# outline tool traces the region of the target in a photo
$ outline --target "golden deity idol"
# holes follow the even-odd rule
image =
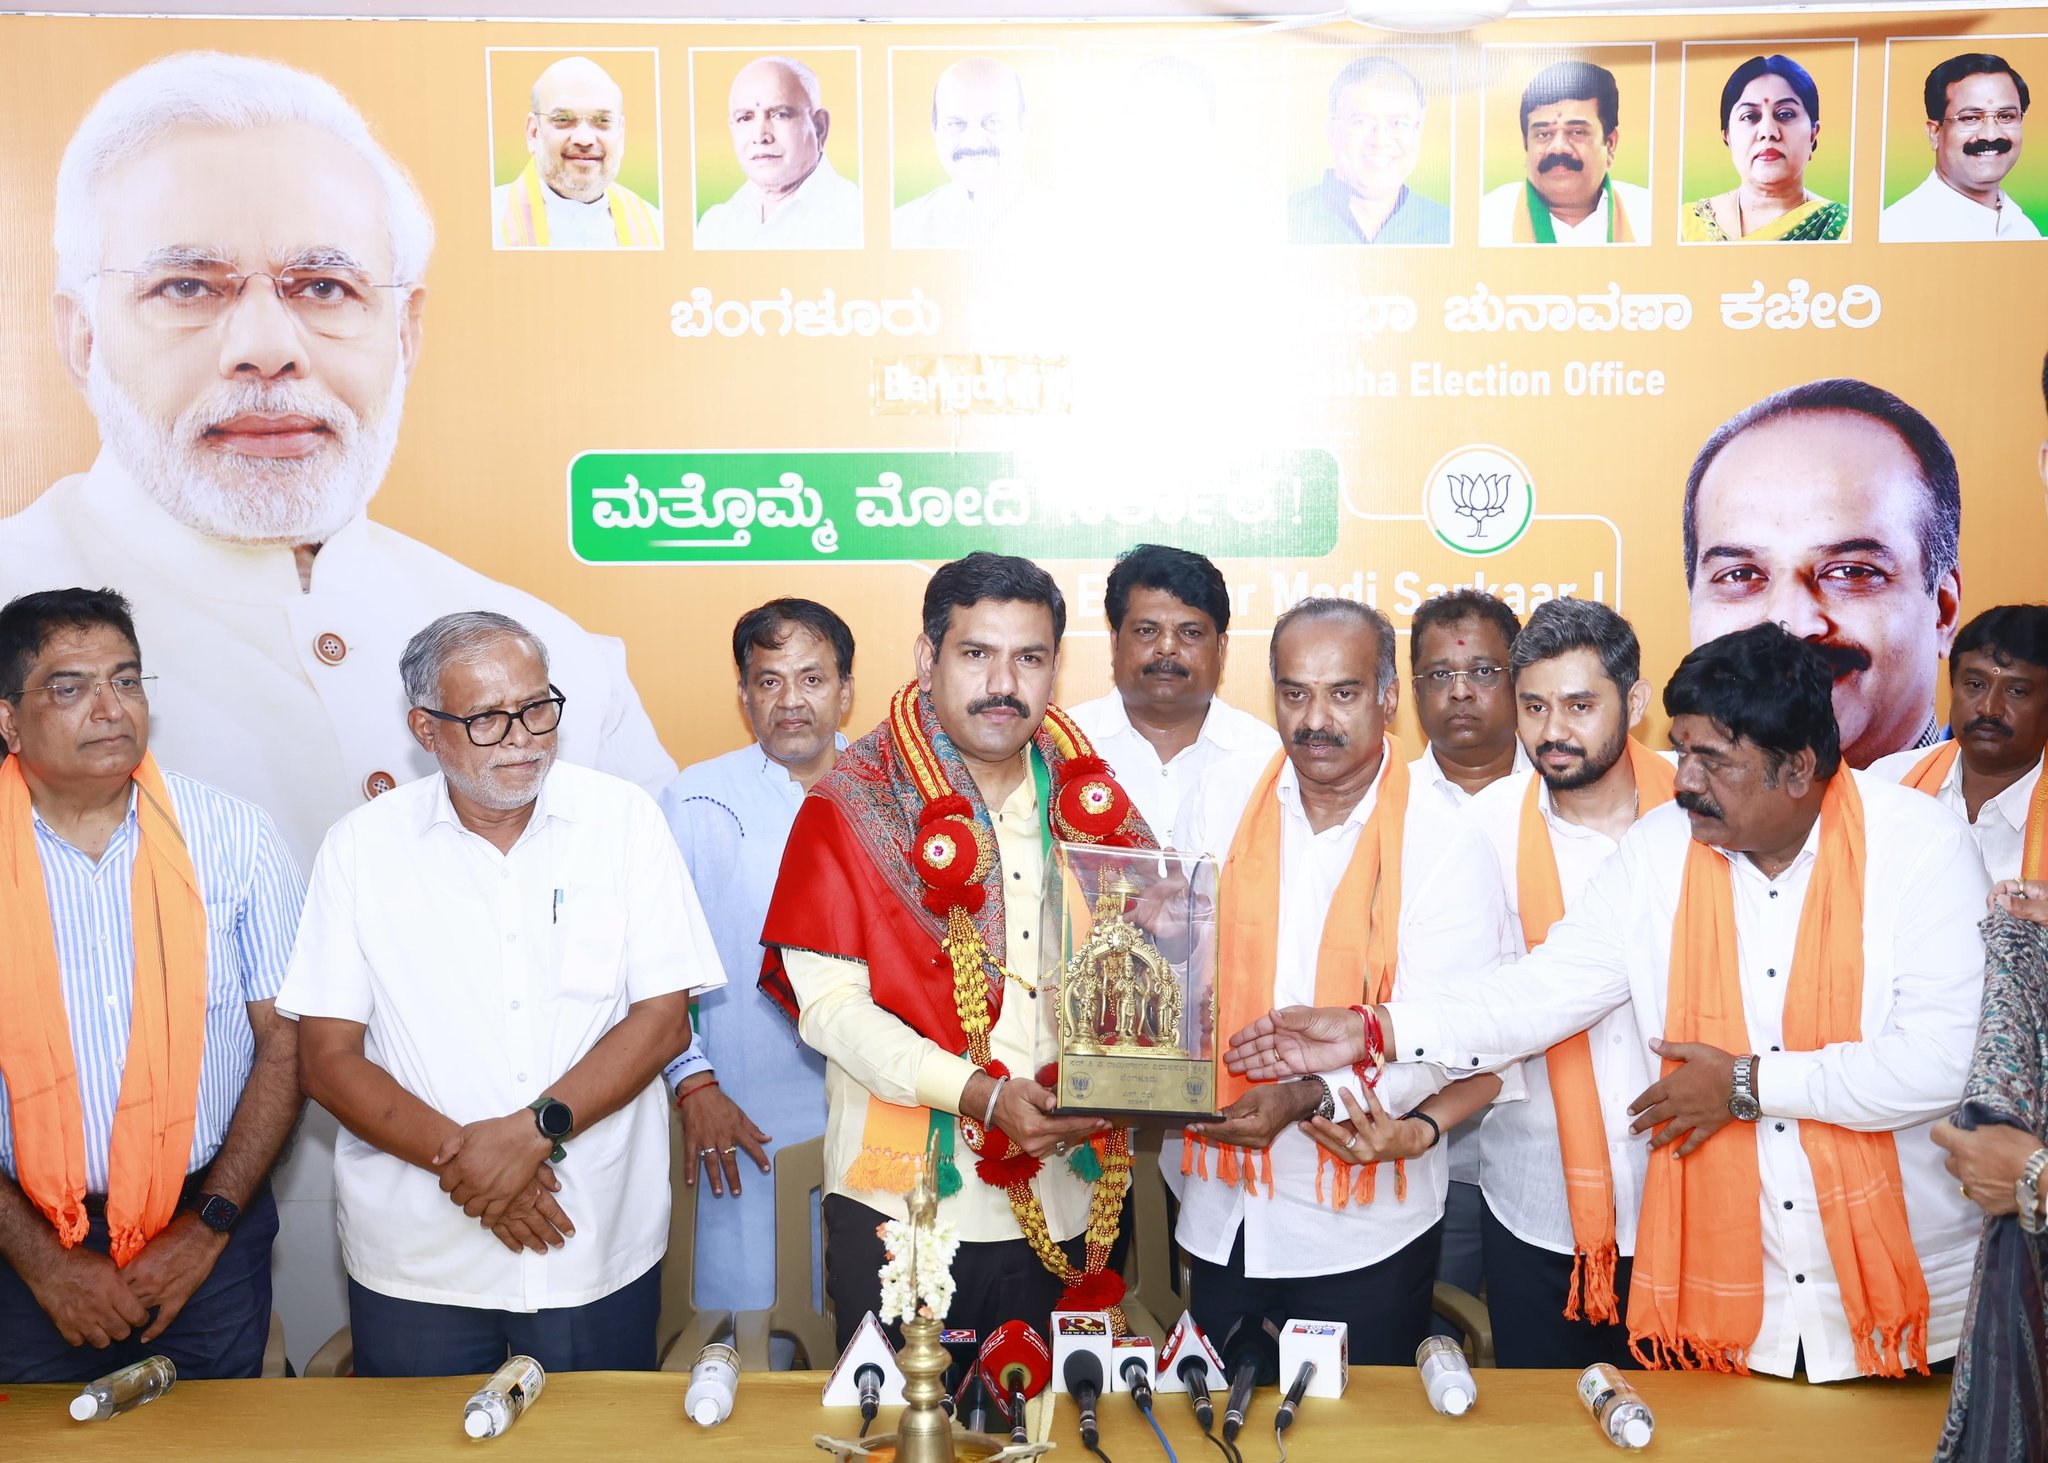
[[[1092,1055],[1106,1053],[1152,1058],[1186,1058],[1182,1042],[1183,995],[1177,974],[1143,930],[1127,918],[1130,901],[1140,892],[1122,868],[1108,870],[1094,903],[1091,933],[1065,964],[1060,987],[1059,1017],[1063,1052]]]

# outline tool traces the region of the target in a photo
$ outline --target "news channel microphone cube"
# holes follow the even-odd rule
[[[1182,1364],[1189,1356],[1202,1355],[1210,1370],[1213,1387],[1227,1386],[1220,1356],[1189,1312],[1185,1312],[1168,1334],[1155,1369],[1154,1393],[1184,1393],[1188,1390],[1179,1373]]]
[[[866,1365],[872,1363],[881,1369],[883,1376],[879,1399],[882,1405],[897,1406],[904,1404],[905,1377],[897,1361],[896,1354],[874,1312],[866,1314],[829,1377],[824,1389],[821,1404],[828,1407],[857,1407],[860,1401],[855,1376]]]
[[[1111,1391],[1126,1392],[1132,1390],[1122,1375],[1124,1367],[1132,1356],[1140,1357],[1146,1365],[1147,1385],[1157,1392],[1157,1356],[1153,1338],[1146,1336],[1112,1337],[1111,1352],[1113,1363],[1110,1379]]]
[[[1111,1389],[1112,1351],[1112,1330],[1107,1312],[1072,1312],[1056,1311],[1051,1314],[1052,1342],[1052,1391],[1066,1392],[1065,1369],[1068,1356],[1081,1351],[1095,1353],[1103,1369],[1106,1390]]]
[[[1282,1331],[1280,1339],[1280,1387],[1288,1388],[1303,1362],[1314,1361],[1316,1368],[1304,1395],[1334,1399],[1342,1396],[1348,1383],[1348,1329],[1345,1323],[1313,1320],[1291,1319]]]

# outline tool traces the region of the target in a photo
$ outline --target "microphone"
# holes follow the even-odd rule
[[[986,1433],[989,1413],[989,1390],[979,1367],[971,1367],[962,1383],[957,1411],[967,1432]]]
[[[1224,1352],[1231,1380],[1223,1427],[1223,1440],[1233,1443],[1242,1428],[1251,1397],[1262,1371],[1277,1376],[1277,1336],[1270,1322],[1263,1320],[1249,1324],[1249,1317],[1240,1320],[1226,1341]]]
[[[1275,1424],[1276,1436],[1290,1426],[1298,1406],[1317,1368],[1314,1360],[1303,1360],[1276,1413]]]
[[[881,1368],[873,1363],[865,1363],[857,1369],[854,1379],[858,1393],[859,1409],[862,1420],[861,1437],[865,1436],[868,1427],[876,1417],[880,1403],[880,1394],[884,1376]]]
[[[1093,1450],[1099,1440],[1096,1411],[1104,1378],[1101,1360],[1092,1352],[1077,1350],[1067,1356],[1062,1374],[1066,1390],[1074,1396],[1079,1413],[1079,1431],[1083,1446]]]
[[[1027,1322],[1012,1319],[993,1330],[981,1349],[976,1368],[1010,1419],[1013,1443],[1029,1441],[1023,1403],[1043,1390],[1052,1380],[1051,1356],[1045,1341]]]
[[[1135,1403],[1142,1412],[1150,1414],[1153,1406],[1150,1370],[1142,1356],[1132,1356],[1125,1359],[1119,1369],[1119,1376],[1132,1395]]]
[[[1193,1350],[1180,1362],[1177,1373],[1188,1394],[1195,1416],[1206,1433],[1214,1425],[1214,1409],[1209,1387],[1210,1369],[1205,1358],[1199,1350]]]

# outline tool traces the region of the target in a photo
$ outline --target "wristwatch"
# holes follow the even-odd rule
[[[1756,1122],[1762,1114],[1755,1087],[1755,1070],[1758,1059],[1756,1055],[1748,1054],[1737,1058],[1734,1062],[1732,1092],[1727,1105],[1731,1115],[1739,1121]]]
[[[1294,1080],[1305,1083],[1314,1082],[1320,1089],[1320,1098],[1312,1114],[1334,1121],[1336,1113],[1336,1105],[1334,1095],[1327,1081],[1318,1074],[1309,1074]]]
[[[2048,1169],[2048,1147],[2036,1149],[2027,1161],[2021,1177],[2015,1184],[2015,1196],[2020,1226],[2028,1234],[2038,1234],[2048,1227],[2048,1219],[2044,1219],[2041,1202],[2043,1172]]]
[[[214,1193],[207,1193],[199,1196],[203,1201],[196,1213],[201,1223],[214,1232],[223,1235],[229,1234],[240,1217],[240,1208],[224,1196]]]
[[[566,1156],[564,1141],[574,1130],[573,1114],[568,1106],[551,1096],[544,1095],[530,1105],[539,1133],[553,1144],[549,1162],[560,1164]]]

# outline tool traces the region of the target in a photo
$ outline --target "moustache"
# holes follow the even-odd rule
[[[1724,810],[1708,796],[1681,790],[1674,794],[1674,801],[1687,813],[1718,820],[1724,817]]]
[[[1993,733],[2008,740],[2014,736],[2013,730],[2004,723],[1988,717],[1980,717],[1973,720],[1960,729],[1959,735],[1967,735],[1981,731]]]
[[[1581,745],[1553,741],[1539,744],[1535,750],[1535,756],[1541,757],[1554,752],[1585,759],[1587,754]]]
[[[2012,142],[2006,138],[1980,138],[1964,144],[1962,150],[1966,156],[2001,155],[2011,152]]]
[[[1837,680],[1871,668],[1872,658],[1869,652],[1860,646],[1851,644],[1816,641],[1808,641],[1810,645],[1828,662],[1833,678]]]
[[[968,714],[977,715],[999,709],[1009,710],[1020,716],[1029,716],[1028,708],[1017,698],[1004,694],[997,694],[974,701],[967,708]]]
[[[952,160],[956,162],[973,158],[999,159],[1001,155],[1000,149],[995,147],[969,147],[957,149],[952,153]]]
[[[1300,747],[1323,746],[1341,749],[1347,746],[1350,738],[1333,730],[1304,728],[1297,731],[1292,738],[1293,745]]]
[[[1538,165],[1539,174],[1562,168],[1576,172],[1582,172],[1585,164],[1574,155],[1552,153],[1545,156]]]
[[[1141,673],[1146,676],[1159,675],[1187,679],[1191,673],[1184,664],[1176,660],[1160,659],[1148,662]]]

